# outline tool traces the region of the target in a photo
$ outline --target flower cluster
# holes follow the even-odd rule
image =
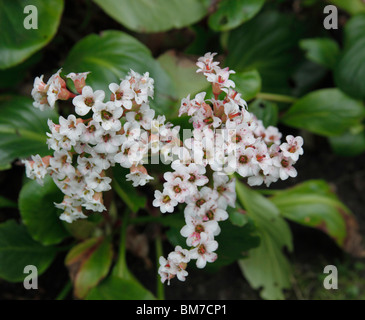
[[[106,210],[103,199],[103,192],[110,190],[112,180],[108,175],[108,169],[117,164],[130,170],[126,177],[135,187],[144,185],[152,179],[143,165],[149,152],[156,153],[161,149],[168,149],[177,142],[173,138],[178,133],[179,129],[166,122],[165,116],[155,117],[155,111],[149,107],[149,98],[153,96],[153,80],[148,73],[141,75],[131,70],[126,78],[122,79],[120,84],[114,83],[109,84],[111,95],[110,100],[105,102],[105,92],[101,90],[94,90],[85,83],[88,73],[72,74],[66,76],[73,81],[78,94],[68,94],[68,98],[72,98],[76,115],[71,114],[66,118],[60,116],[58,125],[48,120],[49,130],[47,143],[49,148],[53,150],[53,155],[42,158],[38,155],[32,156],[32,160],[25,160],[26,173],[29,178],[37,180],[41,185],[46,174],[50,174],[58,187],[65,195],[63,201],[54,205],[64,211],[59,218],[68,222],[87,217],[84,213],[83,209],[99,212]],[[35,100],[34,106],[43,109],[54,106],[54,101],[64,98],[54,94],[54,89],[59,84],[62,90],[69,92],[66,87],[66,83],[60,76],[60,70],[50,78],[47,84],[42,83],[43,76],[35,79],[32,94]]]
[[[135,187],[144,185],[153,179],[144,166],[152,156],[159,155],[165,162],[170,161],[171,171],[164,173],[163,191],[155,190],[153,205],[163,213],[172,213],[179,204],[184,204],[185,225],[179,233],[186,238],[187,250],[179,246],[165,258],[161,256],[159,272],[162,283],[176,277],[183,282],[188,274],[186,267],[191,260],[196,260],[197,268],[203,268],[217,259],[218,242],[214,238],[220,234],[219,222],[228,219],[227,206],[234,207],[236,199],[234,173],[246,178],[249,185],[256,186],[264,183],[268,186],[279,179],[284,180],[297,174],[294,165],[303,151],[301,137],[286,136],[286,142],[281,142],[282,134],[273,126],[265,128],[262,122],[247,110],[247,103],[235,89],[235,83],[229,78],[234,71],[222,67],[213,59],[215,54],[208,53],[197,61],[198,70],[212,85],[212,97],[208,98],[205,92],[196,94],[194,98],[188,96],[181,101],[179,116],[187,114],[193,127],[188,136],[180,139],[180,127],[167,123],[164,115],[155,116],[155,111],[148,106],[154,92],[154,82],[147,72],[142,75],[132,71],[119,83],[109,84],[110,98],[106,101],[105,92],[86,85],[87,72],[78,74],[70,73],[66,77],[72,79],[77,95],[68,90],[59,70],[45,85],[42,76],[35,79],[33,88],[34,106],[42,110],[54,107],[56,101],[71,99],[76,112],[65,117],[60,116],[58,125],[49,120],[48,147],[53,150],[53,155],[42,158],[38,155],[24,161],[28,177],[41,183],[47,173],[64,194],[63,202],[54,205],[64,211],[60,218],[68,222],[87,217],[87,211],[102,212],[106,210],[103,193],[110,190],[112,181],[109,168],[119,165],[130,170],[126,177]]]
[[[206,92],[197,94],[192,100],[189,96],[182,100],[179,115],[187,114],[194,127],[192,138],[186,139],[183,145],[177,153],[179,158],[172,163],[173,172],[164,173],[165,181],[162,192],[156,190],[153,205],[159,206],[162,212],[172,212],[178,203],[185,203],[185,225],[180,232],[186,239],[186,244],[192,249],[182,251],[179,246],[165,259],[161,258],[159,272],[163,282],[176,276],[180,280],[184,280],[187,273],[185,268],[190,259],[196,259],[197,268],[204,268],[207,262],[214,262],[218,256],[214,251],[219,247],[215,238],[220,232],[218,222],[228,219],[227,206],[235,207],[235,179],[229,177],[235,172],[247,179],[248,185],[255,186],[264,183],[268,186],[279,179],[286,180],[289,176],[294,177],[298,174],[293,166],[303,152],[303,138],[288,136],[285,143],[281,143],[281,133],[274,127],[265,128],[260,120],[246,110],[247,105],[238,92],[234,90],[235,84],[229,77],[235,71],[220,68],[218,63],[213,60],[215,54],[208,53],[199,59],[197,72],[201,72],[212,85],[214,98],[206,99]],[[213,182],[209,188],[209,181]]]

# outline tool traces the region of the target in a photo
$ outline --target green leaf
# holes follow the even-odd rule
[[[47,176],[44,180],[44,186],[39,185],[36,181],[31,181],[24,185],[19,195],[19,209],[23,222],[27,227],[29,232],[33,239],[40,242],[44,245],[56,244],[59,243],[66,238],[69,234],[64,227],[59,217],[60,210],[55,207],[54,203],[58,203],[62,201],[64,195],[54,183],[51,177]]]
[[[85,299],[90,300],[156,300],[152,293],[143,287],[139,282],[129,279],[125,279],[119,278],[115,276],[111,276],[99,284],[96,288],[92,289]]]
[[[295,68],[296,63],[299,58],[297,44],[300,36],[302,32],[300,23],[292,16],[279,13],[275,11],[266,11],[259,14],[254,18],[236,29],[232,30],[229,34],[227,45],[228,54],[225,63],[229,68],[239,72],[255,69],[259,72],[262,79],[263,92],[268,92],[285,94],[289,93],[291,89],[288,82]]]
[[[340,89],[344,92],[353,97],[357,99],[365,99],[365,80],[364,82],[365,74],[365,36],[360,38],[353,44],[346,49],[342,55],[335,69],[335,82]]]
[[[331,136],[342,134],[349,128],[358,124],[365,117],[365,109],[361,102],[354,100],[346,95],[336,88],[331,88],[314,91],[310,93],[299,100],[285,113],[281,119],[282,122],[290,126],[307,130],[320,135]]]
[[[353,216],[349,210],[337,197],[331,190],[330,186],[324,180],[310,180],[286,190],[276,192],[274,196],[270,199],[277,207],[280,211],[281,215],[288,219],[303,225],[319,229],[329,235],[343,249],[348,250],[351,236],[351,224]]]
[[[306,56],[309,60],[319,64],[329,69],[333,69],[337,62],[339,56],[340,50],[337,42],[330,38],[314,38],[312,39],[304,39],[300,41],[300,47],[306,51]]]
[[[96,287],[100,282],[103,279],[107,276],[112,263],[113,253],[111,240],[110,236],[105,238],[101,237],[99,238],[92,238],[85,241],[72,248],[66,257],[65,263],[69,270],[74,286],[74,295],[79,298],[84,298],[92,288]]]
[[[13,202],[13,201],[6,198],[2,196],[0,196],[0,208],[16,208],[18,207],[17,203]]]
[[[9,166],[12,161],[18,158],[25,158],[34,154],[39,154],[43,156],[50,154],[46,142],[47,137],[46,133],[49,129],[47,123],[48,118],[56,121],[57,117],[56,112],[52,110],[40,111],[32,106],[32,100],[28,98],[19,96],[12,96],[4,95],[0,97],[0,169]]]
[[[40,0],[16,0],[12,1],[4,0],[0,0],[0,69],[8,68],[17,65],[29,57],[34,53],[46,45],[55,35],[58,28],[64,4],[63,0],[50,0],[46,1]],[[23,25],[27,16],[36,15],[38,24],[36,29],[31,29],[27,30]],[[24,8],[28,5],[32,5],[36,7],[37,11],[32,10],[27,14],[24,13]]]
[[[202,91],[210,86],[210,84],[202,74],[197,74],[196,58],[185,55],[179,55],[173,51],[169,51],[159,56],[157,60],[165,71],[170,77],[176,93],[178,101],[178,105],[176,108],[176,114],[180,104],[180,100],[185,97],[189,94],[193,97],[197,93]]]
[[[147,201],[146,197],[142,196],[138,193],[137,188],[133,187],[131,181],[126,181],[126,174],[128,174],[129,170],[121,167],[118,165],[113,168],[113,187],[115,191],[118,195],[131,210],[136,213],[141,209],[146,208],[146,201]]]
[[[284,299],[282,290],[290,287],[291,266],[282,251],[285,246],[291,252],[293,248],[291,232],[289,227],[285,220],[279,215],[279,211],[275,205],[257,192],[252,190],[238,182],[236,185],[238,199],[246,210],[248,215],[254,222],[261,237],[261,245],[257,248],[250,250],[247,258],[239,261],[239,264],[244,275],[254,289],[258,289],[262,287],[260,294],[263,299]]]
[[[330,0],[331,4],[332,3],[339,8],[343,9],[344,10],[353,15],[358,14],[362,12],[365,12],[365,5],[363,1],[361,0]]]
[[[228,211],[229,215],[229,219],[232,224],[239,227],[243,227],[245,225],[249,222],[249,219],[245,211],[239,208],[231,208],[229,207],[227,211]]]
[[[257,70],[250,70],[252,71],[239,72],[230,76],[231,80],[235,82],[236,86],[235,90],[241,93],[243,99],[248,100],[250,100],[256,96],[261,90],[261,79],[260,75]]]
[[[339,155],[343,156],[352,157],[360,154],[365,152],[365,132],[363,128],[358,132],[353,132],[350,130],[339,136],[329,137],[329,141],[334,152]]]
[[[131,69],[140,73],[150,72],[150,76],[155,79],[155,96],[153,101],[151,101],[151,106],[158,112],[167,116],[175,112],[170,106],[177,101],[176,94],[171,79],[157,61],[153,59],[151,53],[147,47],[134,38],[127,34],[119,31],[106,31],[98,35],[92,34],[84,38],[75,45],[71,50],[64,64],[64,73],[90,71],[91,73],[87,79],[87,84],[92,86],[94,90],[101,89],[105,91],[107,96],[109,91],[108,87],[111,82],[115,82],[119,83],[121,78],[125,77]]]
[[[207,13],[210,1],[204,0],[154,0],[144,1],[146,0],[92,0],[97,4],[109,15],[114,19],[128,28],[134,31],[141,32],[157,32],[166,31],[175,28],[181,28],[197,22],[204,17]]]
[[[9,220],[4,223],[0,224],[0,277],[11,282],[22,282],[27,274],[22,273],[27,265],[34,265],[38,271],[38,275],[42,274],[49,266],[53,260],[57,252],[57,248],[49,246],[43,246],[39,243],[33,240],[28,233],[25,226],[18,224],[13,220]]]
[[[265,100],[260,99],[256,99],[255,101],[249,104],[248,111],[253,113],[259,119],[263,121],[263,125],[266,127],[271,126],[269,125],[274,126],[277,124],[278,118],[278,107],[276,103]]]
[[[344,28],[344,36],[345,48],[349,47],[354,44],[360,39],[365,37],[365,13],[364,13],[353,16],[350,20],[348,20]]]
[[[237,27],[243,23],[251,19],[260,11],[264,4],[266,0],[223,0],[218,3],[217,11],[212,14],[209,18],[208,23],[211,29],[218,31],[227,31],[233,29]]]

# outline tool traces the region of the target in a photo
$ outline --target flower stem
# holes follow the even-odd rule
[[[157,267],[159,264],[159,258],[163,255],[162,242],[161,237],[159,236],[157,236],[155,241],[156,257]],[[160,300],[164,300],[165,298],[164,292],[164,288],[163,284],[160,279],[159,274],[157,277],[157,284],[156,282],[157,290],[157,298]]]
[[[297,101],[297,98],[290,96],[276,94],[268,93],[258,93],[256,96],[256,98],[272,101],[279,102],[289,103],[293,103]]]
[[[125,214],[124,212],[122,223],[120,235],[119,253],[117,262],[114,269],[114,275],[120,278],[128,279],[131,275],[128,269],[126,261],[126,237],[128,222],[128,209],[126,209]]]
[[[66,285],[64,287],[61,292],[60,292],[56,298],[56,300],[64,300],[68,295],[72,288],[72,284],[71,281],[67,281]]]

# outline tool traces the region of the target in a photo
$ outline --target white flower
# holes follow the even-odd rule
[[[186,225],[180,230],[180,234],[184,237],[187,237],[186,242],[188,246],[192,246],[196,247],[201,243],[202,237],[205,232],[208,238],[212,239],[214,234],[218,230],[218,225],[217,221],[213,220],[204,221],[203,218],[199,216],[185,215],[185,219]]]
[[[93,171],[92,171],[85,175],[85,182],[88,187],[88,188],[92,189],[96,192],[100,192],[107,191],[111,189],[110,182],[111,184],[112,179],[106,176],[104,176],[100,175],[100,173]]]
[[[168,194],[171,198],[176,200],[178,202],[182,203],[186,200],[185,199],[189,194],[189,190],[187,185],[185,181],[183,181],[179,178],[176,178],[171,181],[163,183],[164,191],[164,193]]]
[[[121,124],[120,119],[123,113],[123,107],[117,107],[114,103],[110,101],[106,103],[100,101],[96,101],[92,108],[94,112],[93,116],[93,120],[100,123],[104,130],[117,131],[121,130]]]
[[[135,94],[131,87],[130,82],[127,80],[122,80],[120,84],[112,83],[109,86],[109,88],[112,93],[112,101],[114,101],[115,107],[119,107],[123,106],[125,109],[130,110],[132,107],[132,101],[134,98]]]
[[[213,61],[214,57],[217,53],[213,53],[209,52],[204,55],[204,56],[199,58],[197,63],[196,64],[198,67],[197,73],[201,72],[204,74],[210,73],[214,71],[214,68],[218,66],[219,64],[219,62],[215,62]]]
[[[21,162],[25,164],[26,174],[26,176],[31,179],[35,180],[41,185],[43,185],[43,180],[45,176],[48,172],[46,162],[45,164],[39,154],[34,156],[31,156],[32,161],[24,160]]]
[[[171,212],[170,213],[174,211],[174,207],[179,203],[176,200],[176,199],[171,198],[168,194],[164,193],[159,192],[161,191],[156,190],[154,194],[155,199],[153,201],[153,206],[156,207],[160,207],[160,211],[163,213],[167,212]]]
[[[281,180],[285,180],[289,178],[289,177],[293,177],[293,178],[297,176],[297,172],[293,165],[295,162],[291,159],[293,158],[287,158],[282,155],[278,156],[273,158],[273,164],[277,167],[279,168],[279,175]]]
[[[43,81],[43,76],[44,78],[43,74],[41,77],[36,77],[34,81],[33,88],[31,92],[31,94],[34,100],[33,105],[34,107],[38,108],[42,111],[43,111],[48,107],[50,107],[48,103],[47,96],[48,87]]]
[[[127,113],[126,116],[126,120],[130,122],[136,121],[146,130],[150,130],[151,128],[151,124],[153,117],[154,119],[155,111],[149,107],[149,105],[144,103],[142,105],[138,111],[132,111]]]
[[[66,119],[61,116],[59,118],[60,127],[59,128],[59,132],[60,134],[68,137],[71,141],[75,141],[79,139],[81,134],[83,133],[83,129],[84,127],[82,123],[77,120],[75,116],[71,114]]]
[[[198,246],[190,251],[190,255],[191,259],[196,259],[196,266],[199,268],[203,268],[205,267],[207,262],[213,262],[217,259],[217,255],[214,251],[218,248],[218,244],[216,240],[210,239],[206,233],[202,233],[199,246]]]
[[[149,180],[153,180],[154,178],[149,175],[148,174],[146,169],[142,166],[137,166],[139,167],[132,167],[130,173],[126,175],[127,181],[132,181],[133,183],[131,184],[135,187],[140,186],[144,186]]]
[[[97,90],[94,92],[92,88],[89,86],[84,86],[82,90],[82,94],[75,97],[74,97],[72,102],[75,107],[75,111],[78,115],[83,116],[87,114],[91,109],[97,101],[101,102],[104,100],[105,96],[105,92],[101,90]]]
[[[109,154],[113,154],[117,153],[121,144],[121,136],[117,135],[114,131],[105,132],[107,131],[98,131],[98,133],[95,137],[95,144],[94,150],[99,153]]]
[[[230,180],[228,176],[223,173],[218,172],[214,172],[213,175],[214,185],[215,191],[216,189],[219,194],[218,204],[219,203],[220,203],[222,207],[226,207],[228,205],[232,207],[235,207],[236,198],[236,194],[235,189],[236,181],[234,178]]]
[[[279,146],[282,151],[284,156],[288,158],[290,158],[294,161],[297,161],[299,157],[300,154],[301,156],[304,152],[302,148],[303,142],[303,138],[299,136],[294,138],[292,135],[288,135],[286,138],[287,143],[283,143]]]

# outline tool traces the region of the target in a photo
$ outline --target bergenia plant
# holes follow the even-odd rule
[[[180,203],[184,206],[185,225],[180,232],[186,239],[186,249],[179,246],[165,258],[161,256],[159,272],[162,283],[176,277],[183,282],[188,274],[186,270],[188,262],[195,259],[197,268],[203,268],[217,259],[216,251],[218,244],[216,237],[220,232],[219,223],[229,217],[227,208],[235,206],[236,198],[235,185],[237,177],[245,178],[250,186],[268,185],[280,179],[284,180],[297,175],[294,165],[303,151],[303,138],[288,136],[281,143],[282,135],[273,125],[265,128],[262,122],[247,110],[247,103],[242,98],[230,76],[234,71],[219,66],[219,62],[214,61],[215,54],[208,53],[197,60],[198,72],[203,74],[212,87],[211,97],[204,91],[192,97],[188,96],[181,101],[179,116],[188,114],[194,130],[181,129],[166,121],[165,115],[156,115],[149,103],[154,93],[154,80],[146,73],[142,75],[132,71],[119,83],[110,83],[110,99],[106,99],[106,93],[86,85],[87,73],[71,73],[66,76],[74,83],[75,94],[68,87],[59,70],[44,84],[43,76],[35,79],[32,93],[35,107],[43,110],[54,107],[57,100],[71,100],[75,111],[66,118],[60,116],[58,125],[49,120],[48,147],[53,150],[53,155],[42,158],[38,155],[32,156],[32,160],[24,160],[27,176],[41,183],[48,173],[64,195],[62,203],[55,203],[56,207],[62,209],[61,219],[70,223],[78,219],[86,219],[91,212],[105,213],[107,209],[104,203],[104,193],[110,190],[113,177],[109,168],[119,166],[131,170],[125,177],[134,187],[143,186],[155,178],[148,173],[145,164],[156,163],[156,158],[170,169],[163,174],[164,182],[154,193],[153,205],[165,214],[172,213]]]

